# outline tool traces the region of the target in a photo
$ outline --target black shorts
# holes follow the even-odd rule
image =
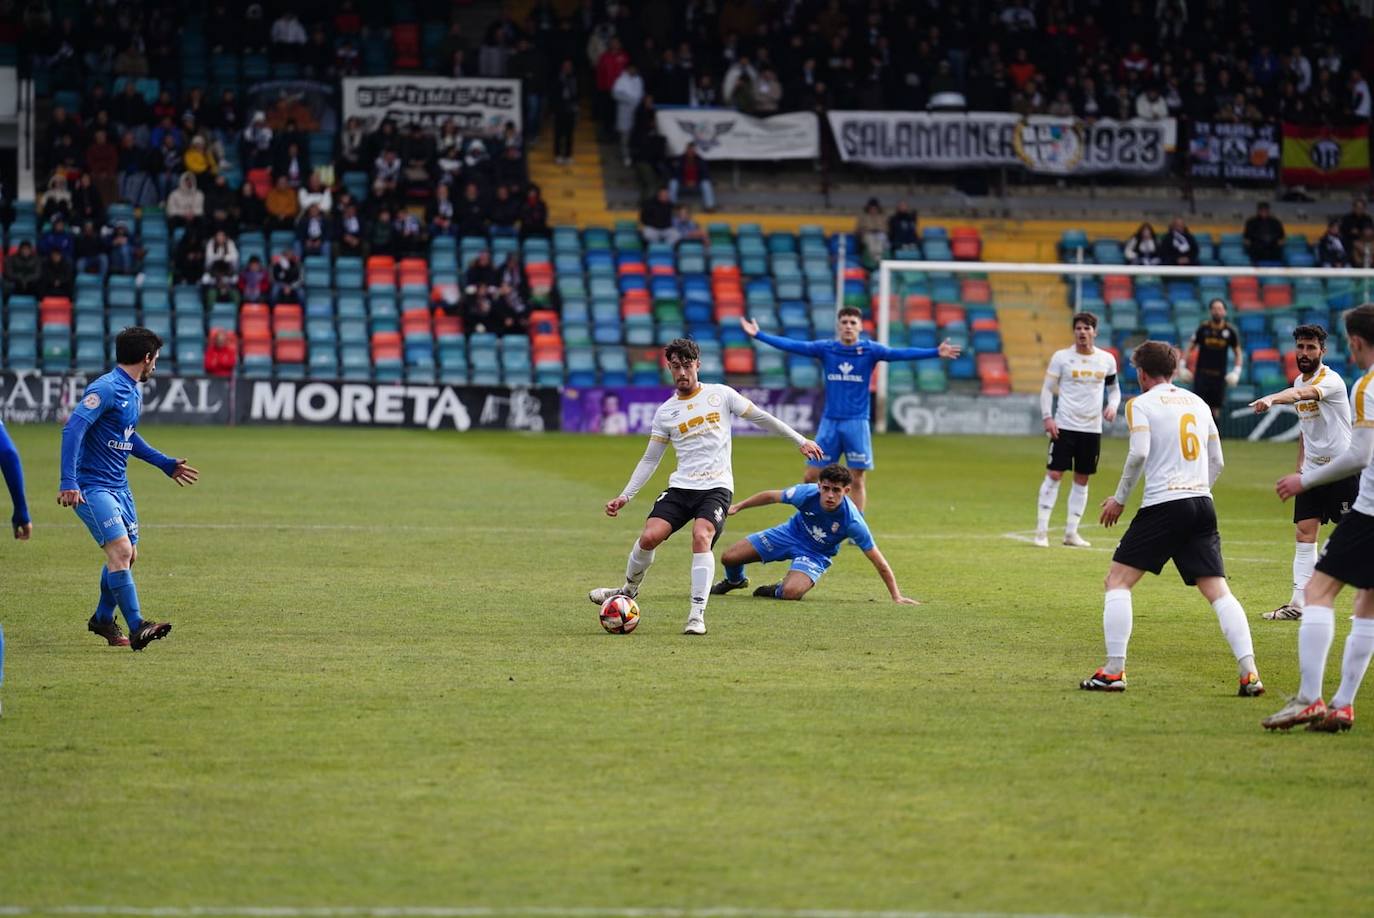
[[[670,523],[671,532],[675,532],[693,519],[706,519],[715,526],[715,535],[712,541],[712,547],[724,530],[732,497],[732,491],[722,488],[700,491],[680,488],[670,488],[660,494],[647,517],[658,518]]]
[[[1047,469],[1061,472],[1071,470],[1079,474],[1092,475],[1096,472],[1100,455],[1101,434],[1060,429],[1058,438],[1050,442],[1047,464]]]
[[[1208,497],[1195,497],[1158,504],[1138,511],[1114,553],[1113,561],[1158,575],[1167,561],[1172,560],[1184,582],[1192,586],[1202,577],[1225,576],[1219,535],[1213,502]]]
[[[1225,397],[1227,385],[1224,374],[1213,374],[1206,372],[1199,372],[1194,375],[1193,392],[1211,408],[1223,408],[1225,404]]]
[[[1361,512],[1352,510],[1341,519],[1326,544],[1316,564],[1315,569],[1343,583],[1359,589],[1374,589],[1374,538],[1374,517]]]
[[[1294,524],[1309,519],[1316,519],[1321,523],[1338,522],[1358,498],[1360,478],[1359,474],[1310,489],[1299,494],[1295,497],[1293,518]]]

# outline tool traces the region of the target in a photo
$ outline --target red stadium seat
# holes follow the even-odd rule
[[[304,338],[296,337],[292,338],[278,338],[274,345],[274,359],[279,363],[303,363],[306,356],[306,346]]]
[[[966,311],[962,305],[955,303],[938,303],[935,308],[935,319],[937,326],[942,327],[953,323],[966,321]]]
[[[1293,304],[1293,288],[1287,284],[1271,284],[1262,289],[1262,302],[1267,307],[1285,307]]]
[[[989,281],[981,279],[964,279],[961,284],[961,298],[965,304],[986,304],[992,301],[991,289]]]
[[[301,306],[297,304],[283,304],[275,307],[272,311],[272,323],[274,335],[281,336],[284,332],[299,335],[303,333],[303,311]]]
[[[441,313],[437,313],[434,318],[434,333],[436,338],[451,338],[462,334],[463,330],[461,318]]]
[[[934,317],[933,303],[929,296],[918,294],[908,294],[904,301],[904,319],[909,324],[915,321],[931,321]]]
[[[72,301],[65,297],[44,297],[40,303],[40,321],[42,325],[63,325],[70,326],[72,322]]]
[[[734,347],[723,350],[723,363],[725,371],[732,374],[751,374],[755,372],[755,350],[750,347]]]

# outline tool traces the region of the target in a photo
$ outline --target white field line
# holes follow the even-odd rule
[[[226,918],[519,918],[524,915],[539,918],[1070,918],[1062,914],[893,910],[797,909],[722,907],[679,908],[669,907],[618,908],[537,906],[517,907],[321,906],[317,907],[267,906],[176,906],[152,907],[77,905],[44,907],[0,906],[0,916],[60,915],[79,916],[132,916],[136,918],[210,918],[217,915]]]

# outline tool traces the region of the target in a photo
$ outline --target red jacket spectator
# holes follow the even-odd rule
[[[628,64],[630,59],[619,43],[618,39],[613,38],[607,48],[598,59],[596,70],[596,84],[599,91],[610,92],[615,82]]]
[[[206,373],[211,376],[227,378],[233,375],[237,362],[237,355],[236,348],[226,332],[222,330],[215,330],[211,342],[205,350],[204,368]]]

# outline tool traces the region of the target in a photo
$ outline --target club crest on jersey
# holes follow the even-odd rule
[[[722,399],[720,395],[716,394],[713,394],[707,397],[708,404],[714,407],[719,407],[722,403]]]
[[[101,399],[97,393],[93,392],[87,395],[83,400],[82,404],[89,409],[97,409],[101,403]]]
[[[832,533],[838,532],[840,528],[840,524],[837,522],[832,523],[831,529]]]

